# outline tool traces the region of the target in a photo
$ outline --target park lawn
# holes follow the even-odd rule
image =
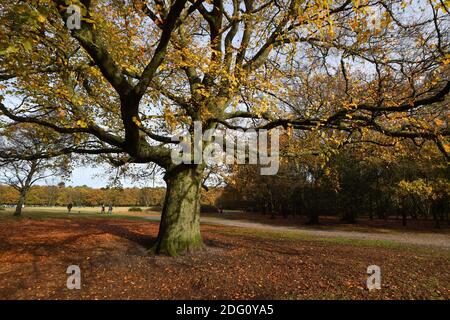
[[[357,219],[357,223],[353,224],[342,222],[339,216],[320,216],[320,225],[308,225],[307,220],[305,216],[298,216],[294,219],[291,214],[285,218],[279,214],[273,218],[268,214],[255,213],[238,211],[231,211],[222,214],[216,213],[207,213],[202,215],[214,218],[219,218],[229,220],[233,220],[254,222],[277,226],[296,226],[316,230],[332,230],[372,233],[382,233],[386,234],[399,233],[423,233],[450,234],[450,224],[446,221],[442,221],[439,228],[434,228],[434,221],[421,219],[417,220],[408,220],[407,226],[402,226],[401,219],[393,217],[386,220],[382,219],[377,219],[371,220],[366,217],[361,217]]]
[[[48,219],[55,219],[72,217],[77,218],[124,218],[128,219],[141,218],[146,216],[159,215],[161,214],[159,212],[151,211],[146,211],[146,208],[142,208],[143,212],[130,212],[128,207],[122,207],[114,208],[112,215],[100,213],[100,208],[86,207],[74,207],[69,215],[67,209],[62,207],[25,207],[22,212],[22,219],[33,219],[37,220]],[[14,209],[8,208],[4,210],[0,210],[0,221],[5,220],[16,219],[13,215]]]
[[[378,239],[361,239],[347,238],[343,236],[330,237],[330,236],[325,237],[317,235],[306,234],[297,230],[281,231],[271,230],[267,230],[252,228],[229,227],[216,232],[225,234],[241,236],[256,236],[262,238],[283,241],[287,241],[289,240],[322,242],[339,245],[350,245],[354,247],[368,247],[375,248],[394,249],[402,251],[420,252],[428,254],[445,255],[447,255],[450,259],[450,250],[443,248],[405,243],[398,242],[390,240]]]
[[[149,250],[157,235],[158,223],[146,221],[139,216],[127,216],[127,212],[101,216],[94,212],[81,212],[68,216],[62,212],[49,211],[41,212],[30,210],[24,212],[24,217],[19,219],[11,218],[9,211],[0,211],[0,299],[7,299],[366,299],[450,299],[450,255],[448,250],[397,246],[392,244],[336,239],[326,240],[299,234],[205,225],[201,226],[206,247],[204,251],[173,258],[152,255]],[[366,268],[373,264],[380,266],[382,274],[382,290],[370,292],[365,288]],[[82,273],[82,290],[67,290],[66,285],[67,276],[66,270],[69,265],[79,265]]]

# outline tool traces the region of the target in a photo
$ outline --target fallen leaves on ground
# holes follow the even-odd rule
[[[450,275],[448,271],[450,255],[445,251],[406,250],[300,240],[280,240],[233,232],[231,228],[215,226],[203,226],[203,235],[206,246],[204,251],[175,258],[151,255],[148,250],[156,237],[158,229],[157,223],[120,219],[114,220],[73,218],[37,221],[33,220],[9,221],[0,223],[0,299],[7,299],[450,299]],[[367,267],[373,264],[380,265],[382,274],[382,289],[370,292],[366,289]],[[66,288],[67,275],[66,270],[69,265],[80,265],[82,281],[82,290],[70,290]]]

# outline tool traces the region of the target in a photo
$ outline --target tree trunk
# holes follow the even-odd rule
[[[440,228],[439,218],[436,212],[436,211],[433,210],[433,214],[432,212],[434,223],[434,227],[436,228]]]
[[[280,210],[284,219],[287,219],[288,215],[287,209],[285,205],[282,204],[278,207],[280,207]]]
[[[14,216],[21,216],[22,212],[22,208],[25,202],[26,193],[25,191],[21,191],[19,196],[19,200],[18,201],[15,209]]]
[[[310,225],[318,225],[319,223],[319,215],[317,210],[315,209],[317,208],[310,208],[308,214],[308,219],[307,224]]]
[[[200,232],[200,195],[202,179],[202,173],[197,166],[191,166],[181,165],[165,176],[165,180],[167,184],[167,189],[161,219],[158,237],[154,249],[155,253],[174,256],[193,251],[198,250],[203,248],[203,243]]]
[[[343,222],[351,224],[355,224],[356,222],[355,212],[353,208],[349,208],[348,211],[345,212],[341,219]]]

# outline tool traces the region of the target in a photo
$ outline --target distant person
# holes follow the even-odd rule
[[[113,209],[113,205],[111,204],[110,203],[108,210],[108,214],[112,214]]]
[[[105,212],[105,204],[102,204],[101,210],[101,214],[104,214]]]
[[[70,203],[67,205],[68,213],[70,214],[72,209],[73,205],[74,204]]]

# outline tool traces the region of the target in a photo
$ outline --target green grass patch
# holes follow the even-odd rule
[[[324,237],[306,234],[299,231],[283,231],[265,230],[253,228],[241,228],[227,227],[222,230],[216,232],[224,234],[246,236],[253,236],[268,239],[283,241],[300,241],[319,242],[331,245],[342,245],[388,249],[399,250],[403,251],[407,250],[412,252],[433,254],[434,253],[440,256],[444,255],[450,258],[450,253],[448,250],[408,244],[385,240],[363,239],[356,239],[341,237]]]
[[[41,220],[56,219],[84,218],[118,219],[143,220],[143,217],[124,214],[103,214],[92,212],[72,210],[72,213],[68,214],[67,211],[47,210],[49,211],[44,210],[38,211],[30,210],[28,211],[24,210],[21,216],[17,217],[13,216],[13,211],[8,210],[0,212],[0,221],[5,221],[9,220],[11,221],[23,219]]]

